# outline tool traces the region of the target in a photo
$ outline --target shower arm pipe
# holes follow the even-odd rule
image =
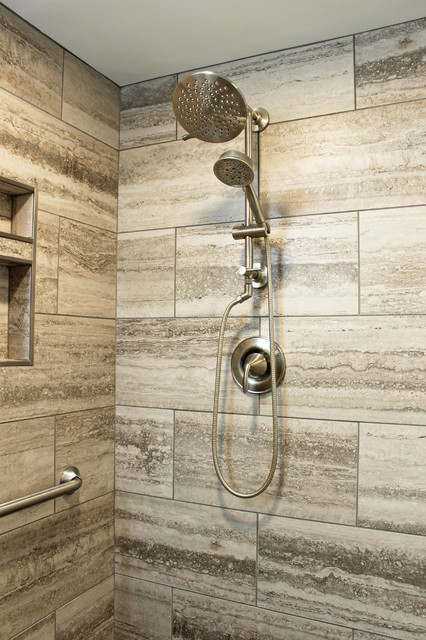
[[[82,481],[79,470],[75,467],[67,467],[62,473],[60,479],[60,484],[54,486],[20,498],[15,499],[0,505],[0,517],[4,516],[17,511],[49,500],[75,491],[81,487]]]

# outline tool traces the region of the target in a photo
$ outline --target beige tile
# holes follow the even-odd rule
[[[73,127],[13,96],[7,92],[0,90],[0,163],[4,168],[5,177],[39,187],[38,204],[42,210],[113,231],[116,229],[117,187],[117,151]]]
[[[4,502],[25,496],[50,487],[55,484],[53,473],[54,459],[54,418],[48,418],[4,423],[0,424],[0,456],[2,472],[0,483],[0,502]],[[53,513],[53,502],[48,502],[1,517],[0,522],[0,533],[13,529]]]
[[[168,587],[116,574],[116,589],[115,640],[127,640],[131,638],[135,640],[169,640],[171,636],[171,608],[172,590]]]
[[[14,636],[12,640],[55,640],[55,619],[54,614],[47,617],[33,625],[29,628],[16,636]]]
[[[7,266],[0,265],[0,359],[4,359],[8,357],[8,318],[9,296],[9,270]]]
[[[211,638],[232,638],[256,640],[315,640],[352,640],[352,630],[326,624],[305,618],[277,613],[260,608],[212,598],[174,589],[173,596],[173,640],[189,640],[193,638],[204,640]]]
[[[250,499],[236,499],[221,487],[213,467],[211,444],[212,414],[196,412],[176,412],[175,451],[174,475],[176,499],[252,511],[351,524],[355,524],[357,467],[357,427],[355,423],[289,419],[279,420],[279,457],[277,469],[272,484],[260,496]],[[232,415],[220,414],[218,436],[218,451],[221,469],[227,481],[238,491],[249,493],[259,488],[268,475],[272,456],[272,417]]]
[[[163,497],[173,497],[173,448],[174,426],[173,412],[168,410],[117,406],[116,411],[116,435],[115,456],[116,486],[117,490],[153,495]]]
[[[2,45],[0,54],[1,66],[1,87],[59,118],[61,114],[62,90],[63,49],[57,44],[2,5],[0,9],[0,30]]]
[[[82,410],[114,405],[114,352],[115,322],[110,320],[79,318],[43,315],[36,314],[35,323],[35,361],[33,367],[0,367],[0,402],[3,420],[10,420]]]
[[[354,633],[353,640],[389,640],[389,636],[378,635],[376,634],[371,634],[367,632],[360,631],[354,630]]]
[[[22,260],[30,261],[32,258],[32,244],[30,243],[15,239],[2,237],[0,235],[0,259],[15,258]]]
[[[12,200],[12,196],[1,191],[0,192],[0,232],[7,233],[11,233]]]
[[[312,213],[322,213],[424,204],[424,161],[421,146],[425,125],[425,102],[421,101],[322,117],[270,126],[261,136],[261,196],[266,214],[271,217]]]
[[[377,424],[361,424],[360,429],[358,524],[364,526],[426,535],[426,494],[424,486],[424,479],[426,475],[426,427],[407,425]]]
[[[117,292],[117,317],[141,317],[174,316],[175,264],[175,229],[165,229],[164,230],[118,234],[118,250]]]
[[[119,131],[119,88],[116,84],[70,53],[65,50],[64,59],[64,78],[62,119],[113,147],[118,149]]]
[[[357,106],[359,108],[395,102],[414,100],[426,97],[425,83],[426,77],[424,57],[426,30],[426,18],[416,20],[355,35],[356,86]]]
[[[50,517],[43,519],[5,534],[1,538],[2,553],[0,557],[0,604],[2,612],[2,631],[7,639],[12,637],[38,620],[112,575],[113,529],[113,493]]]
[[[12,359],[23,360],[30,360],[31,320],[32,274],[30,265],[21,265],[17,264],[9,267],[9,299],[8,322],[8,357]]]
[[[56,417],[56,482],[58,483],[63,470],[69,466],[76,466],[79,470],[84,483],[79,490],[66,496],[56,499],[56,512],[114,490],[114,407],[100,409],[63,415]]]
[[[104,581],[96,585],[56,611],[56,640],[114,640],[114,623],[113,619],[114,611],[114,579],[112,575]]]
[[[120,157],[119,218],[119,231],[134,231],[200,224],[209,224],[217,222],[244,220],[244,195],[242,189],[236,189],[225,185],[218,181],[213,172],[213,166],[220,154],[229,148],[229,143],[209,145],[202,141],[192,140],[186,142],[180,141],[121,151]],[[234,142],[232,148],[242,150],[243,140]]]
[[[118,404],[150,407],[207,411],[212,409],[213,401],[217,348],[220,324],[218,319],[172,319],[159,319],[119,320],[117,327],[117,364],[116,383]],[[233,382],[229,365],[230,355],[239,342],[245,338],[258,334],[258,319],[230,318],[228,322],[224,345],[220,409],[229,412],[252,413],[257,411],[258,399],[243,394]]]
[[[118,493],[116,500],[116,572],[132,577],[141,578],[171,586],[187,589],[251,604],[255,603],[256,535],[256,515],[201,505],[192,505],[175,501],[123,493]]]
[[[148,144],[176,140],[176,122],[172,105],[172,94],[177,82],[176,74],[121,87],[120,96],[120,149],[132,148]]]
[[[280,344],[286,357],[287,369],[283,384],[278,389],[279,415],[341,420],[413,423],[423,423],[425,414],[425,373],[423,356],[425,347],[424,319],[420,316],[392,317],[302,318],[280,320],[275,340]],[[261,413],[270,412],[270,397],[261,398]],[[262,335],[268,335],[267,319],[262,321]]]
[[[68,220],[62,219],[60,223],[59,240],[58,311],[62,314],[68,314],[115,318],[116,249],[116,234]]]
[[[360,285],[361,313],[424,313],[426,302],[426,207],[415,207],[404,209],[395,209],[380,211],[366,211],[360,213]]]
[[[426,631],[426,623],[422,613],[424,609],[424,565],[426,558],[424,541],[418,536],[385,532],[277,517],[270,517],[259,521],[259,561],[258,606],[350,627],[388,635],[403,640],[423,639]]]
[[[59,234],[59,217],[42,211],[38,211],[37,222],[37,240],[36,263],[35,306],[36,313],[57,313],[58,262]]]
[[[351,36],[328,41],[247,58],[233,62],[214,66],[209,69],[227,77],[235,83],[251,107],[264,107],[269,113],[271,123],[354,109],[353,60],[353,45]]]

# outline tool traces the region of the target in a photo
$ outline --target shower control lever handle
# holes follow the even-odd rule
[[[249,376],[251,375],[259,378],[263,376],[266,372],[268,365],[267,361],[263,354],[257,352],[249,354],[244,362],[243,387],[243,392],[248,393]]]

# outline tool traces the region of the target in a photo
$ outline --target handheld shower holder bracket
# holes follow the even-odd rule
[[[249,268],[242,266],[237,270],[237,274],[245,277],[245,283],[250,284],[255,288],[263,288],[267,283],[267,266],[260,263],[254,263],[253,268]]]

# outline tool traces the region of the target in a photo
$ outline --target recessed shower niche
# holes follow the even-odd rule
[[[34,290],[35,239],[36,219],[36,192],[34,188],[0,177],[0,366],[21,365],[33,365]]]

